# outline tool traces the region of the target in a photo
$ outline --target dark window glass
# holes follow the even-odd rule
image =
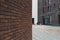
[[[51,12],[51,6],[48,6],[48,12]]]
[[[48,5],[51,4],[51,0],[48,0]]]
[[[44,6],[43,9],[43,14],[45,11],[44,10]]]

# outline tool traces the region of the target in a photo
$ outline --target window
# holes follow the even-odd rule
[[[48,5],[51,4],[51,0],[48,0]]]
[[[48,12],[51,12],[51,6],[48,6]]]
[[[44,6],[43,9],[43,14],[45,11],[44,10]]]
[[[58,10],[60,10],[60,4],[58,4]]]

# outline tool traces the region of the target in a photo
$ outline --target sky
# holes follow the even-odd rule
[[[37,10],[38,6],[37,3],[38,5],[38,0],[32,0],[32,18],[34,18],[34,22],[36,25],[37,21],[38,9]]]

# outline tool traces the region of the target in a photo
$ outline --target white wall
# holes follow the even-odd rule
[[[34,18],[35,25],[37,23],[37,19],[38,9],[37,10],[38,6],[38,0],[32,0],[32,18]]]

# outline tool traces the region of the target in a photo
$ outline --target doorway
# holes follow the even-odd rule
[[[43,24],[45,25],[49,25],[50,23],[50,16],[44,16],[43,19]]]
[[[60,26],[60,15],[58,15],[58,20]]]

